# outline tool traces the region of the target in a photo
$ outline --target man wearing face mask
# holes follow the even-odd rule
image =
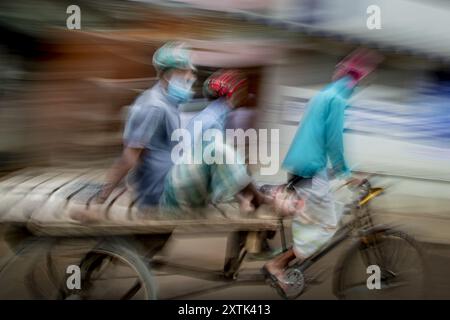
[[[136,100],[130,110],[124,132],[124,147],[122,155],[110,169],[106,176],[107,181],[96,200],[100,204],[106,200],[114,189],[128,173],[130,170],[134,169],[132,177],[138,197],[138,202],[141,207],[156,207],[163,191],[164,179],[172,166],[171,153],[174,143],[171,139],[172,132],[180,127],[180,121],[178,105],[190,100],[193,95],[192,86],[195,81],[194,71],[195,69],[191,62],[188,50],[180,43],[167,43],[156,51],[153,57],[153,64],[158,73],[159,80],[156,85],[142,93]],[[74,219],[87,222],[101,218],[99,211],[92,210],[88,212],[79,212],[73,215]]]

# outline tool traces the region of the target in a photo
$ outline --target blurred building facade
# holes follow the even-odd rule
[[[141,91],[151,86],[157,79],[150,60],[154,50],[167,40],[180,39],[188,41],[195,51],[196,63],[200,66],[196,100],[182,110],[187,116],[201,109],[205,103],[201,96],[201,80],[220,67],[237,67],[245,69],[250,76],[251,92],[255,95],[254,106],[260,110],[259,127],[280,129],[280,161],[284,157],[307,102],[320,88],[330,81],[336,63],[351,50],[361,45],[381,51],[387,57],[381,69],[352,100],[347,117],[345,136],[348,157],[353,170],[381,174],[383,183],[396,185],[384,200],[379,211],[407,215],[415,227],[420,226],[424,211],[431,217],[450,218],[449,208],[450,180],[448,126],[448,82],[443,75],[448,68],[450,52],[448,6],[438,0],[424,4],[408,0],[380,1],[382,30],[369,30],[366,25],[368,1],[327,0],[237,1],[216,2],[198,1],[79,1],[82,12],[82,30],[67,30],[65,25],[67,1],[37,2],[20,0],[0,4],[0,26],[3,42],[0,48],[1,89],[0,106],[1,135],[0,150],[2,170],[6,171],[21,167],[37,165],[68,166],[106,166],[120,152],[122,127],[126,109]],[[285,181],[285,173],[281,170],[276,176],[256,177],[263,182]],[[435,236],[450,239],[443,228]]]

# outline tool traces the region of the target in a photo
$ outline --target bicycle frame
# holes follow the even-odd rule
[[[364,209],[368,209],[368,203],[383,191],[381,188],[371,188],[369,183],[366,180],[364,192],[356,204],[353,209],[356,213],[351,221],[343,225],[336,233],[329,243],[321,250],[301,262],[296,266],[303,272],[317,262],[344,241],[352,236],[356,229],[357,235],[362,237],[373,229],[374,225],[369,210],[366,215]],[[250,283],[257,284],[264,284],[265,277],[256,269],[254,274],[230,278],[226,277],[223,271],[214,270],[191,266],[184,265],[156,259],[152,259],[149,264],[153,268],[157,270],[171,270],[175,272],[190,277],[205,280],[227,282],[215,286],[201,289],[194,291],[172,298],[177,299],[199,294],[205,293],[209,291],[224,288],[231,285],[242,285]],[[287,251],[287,241],[283,219],[280,219],[280,226],[281,244],[283,249]],[[238,265],[235,272],[237,274],[240,269],[241,263],[245,255],[245,251],[240,257]],[[367,217],[367,221],[363,220]]]

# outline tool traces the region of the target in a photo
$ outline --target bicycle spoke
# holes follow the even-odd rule
[[[128,300],[132,298],[141,288],[142,286],[141,282],[138,279],[133,286],[127,291],[121,299],[122,300]]]
[[[399,232],[388,235],[380,233],[377,237],[375,243],[375,238],[365,237],[371,241],[362,243],[359,247],[354,247],[343,264],[344,268],[340,275],[341,279],[339,293],[341,297],[364,298],[385,298],[389,296],[396,298],[420,297],[423,293],[425,272],[420,253],[411,243],[410,238]],[[368,278],[366,268],[370,265],[376,265],[380,267],[381,275],[381,290],[369,289],[366,282]],[[367,247],[361,247],[363,245]]]

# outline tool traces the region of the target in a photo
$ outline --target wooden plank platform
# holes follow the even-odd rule
[[[101,206],[90,204],[100,190],[105,174],[105,170],[55,169],[44,169],[25,170],[0,181],[0,223],[18,223],[26,225],[33,233],[40,235],[63,236],[97,236],[104,235],[166,233],[176,230],[182,232],[226,232],[240,230],[276,230],[279,226],[279,221],[268,208],[261,208],[249,217],[241,217],[236,203],[225,203],[215,207],[208,207],[191,214],[174,219],[168,219],[160,214],[156,208],[143,210],[136,206],[136,196],[129,187],[122,185],[115,189],[105,203]],[[84,225],[71,218],[71,214],[81,210],[100,210],[105,215],[105,220],[97,223]]]

